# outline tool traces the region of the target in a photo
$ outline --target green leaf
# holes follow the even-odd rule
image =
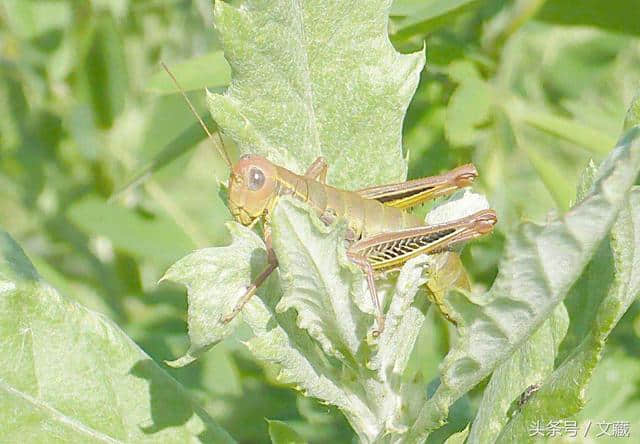
[[[171,67],[171,72],[175,75],[184,91],[201,90],[207,88],[220,88],[228,85],[231,79],[231,75],[229,66],[225,59],[222,51],[216,51],[205,54],[201,56],[192,58],[175,66]],[[153,93],[162,94],[173,94],[179,92],[174,83],[164,70],[160,70],[149,79],[146,89]]]
[[[273,247],[279,262],[279,280],[271,279],[243,309],[242,316],[255,335],[245,343],[258,359],[277,364],[279,382],[294,385],[304,393],[336,406],[342,410],[358,435],[364,442],[372,442],[384,435],[401,437],[415,418],[414,414],[425,399],[421,378],[406,374],[407,363],[429,305],[425,294],[416,297],[419,288],[432,279],[431,272],[447,254],[414,258],[405,265],[397,276],[378,282],[379,295],[386,304],[386,327],[378,339],[369,334],[374,326],[373,306],[361,272],[347,259],[344,243],[347,227],[343,219],[328,227],[303,202],[282,196],[274,209],[271,222]],[[266,257],[262,241],[246,228],[232,222],[229,226],[234,241],[231,246],[201,250],[180,261],[167,272],[165,278],[187,285],[189,297],[189,333],[192,344],[188,353],[173,364],[185,365],[230,332],[233,326],[219,326],[220,317],[229,313],[254,275],[264,269]],[[486,198],[470,193],[462,193],[433,210],[429,217],[430,223],[439,223],[467,215],[487,206]]]
[[[631,129],[633,126],[640,125],[640,91],[638,91],[627,113],[624,126],[625,130]]]
[[[578,424],[582,424],[585,429],[590,420],[592,424],[605,420],[609,423],[609,418],[614,421],[628,421],[631,433],[640,427],[640,400],[637,396],[637,388],[640,383],[640,363],[635,354],[627,353],[623,350],[610,347],[605,352],[602,360],[595,369],[593,376],[585,396],[588,401],[584,408],[575,418]],[[596,436],[600,431],[597,426],[592,428],[588,436]],[[624,383],[612,384],[612,381],[624,381]],[[610,438],[609,442],[619,440],[618,438]]]
[[[465,429],[459,432],[453,434],[449,436],[445,442],[445,444],[465,444],[469,435],[470,431],[469,427],[468,425]]]
[[[204,140],[206,134],[197,121],[172,140],[155,155],[152,160],[141,167],[137,171],[132,177],[125,181],[125,184],[116,190],[110,198],[110,201],[115,201],[126,192],[144,182],[153,174],[195,148],[200,141]],[[204,115],[202,118],[205,125],[212,131],[218,130],[210,115]]]
[[[424,52],[407,55],[400,54],[391,46],[387,34],[388,12],[391,0],[372,0],[358,3],[358,8],[347,2],[307,1],[303,2],[248,0],[240,9],[220,1],[215,3],[215,24],[234,78],[224,95],[209,94],[210,110],[216,122],[238,144],[240,152],[263,155],[275,163],[301,173],[319,156],[324,156],[331,166],[328,173],[328,182],[342,188],[353,189],[405,180],[407,168],[401,145],[401,133],[404,114],[417,85],[424,62]],[[360,161],[366,152],[367,162]]]
[[[62,442],[233,442],[230,436],[222,429],[196,404],[191,400],[187,391],[160,368],[130,339],[110,321],[65,298],[41,279],[19,246],[5,232],[0,232],[0,413],[0,442],[48,442],[55,440]]]
[[[88,197],[71,206],[68,210],[68,217],[89,235],[101,235],[109,239],[115,247],[137,256],[154,259],[162,263],[171,262],[182,256],[194,248],[194,244],[173,221],[162,216],[157,216],[151,219],[143,217],[132,210],[115,204],[109,204],[95,197]]]
[[[566,173],[549,153],[545,143],[549,139],[540,137],[542,135],[528,128],[517,125],[514,129],[514,135],[520,149],[526,153],[528,159],[549,193],[553,198],[558,208],[564,211],[568,210],[571,202],[575,194],[574,187]]]
[[[96,118],[96,123],[103,128],[108,128],[112,126],[115,119],[124,109],[128,78],[127,77],[124,44],[113,17],[109,14],[105,14],[98,19],[93,35],[91,46],[88,51],[85,63],[85,73],[89,88],[89,94],[94,114]]]
[[[484,390],[482,399],[468,439],[468,444],[494,442],[502,429],[509,419],[507,414],[513,401],[529,387],[540,384],[553,370],[558,348],[566,333],[569,321],[568,315],[564,305],[560,304],[552,315],[533,335],[493,372],[489,383]]]
[[[179,367],[189,364],[205,351],[233,332],[236,327],[240,317],[226,324],[221,322],[222,317],[230,313],[254,278],[266,265],[266,248],[263,241],[249,229],[235,222],[228,222],[227,226],[232,238],[232,243],[227,247],[207,248],[198,250],[183,258],[170,267],[162,279],[186,285],[189,293],[189,309],[188,316],[190,347],[186,355],[168,364]]]
[[[441,26],[451,21],[460,14],[474,7],[479,3],[478,0],[433,0],[416,2],[409,0],[394,2],[393,12],[398,15],[407,15],[401,19],[395,21],[392,31],[394,38],[406,38],[412,35],[420,33],[428,33]],[[410,1],[414,5],[407,5]],[[395,3],[399,3],[396,7]]]
[[[305,444],[306,442],[293,428],[283,421],[273,420],[267,419],[269,434],[272,444]]]
[[[521,122],[576,144],[593,153],[601,156],[608,153],[609,147],[615,142],[609,135],[591,127],[580,123],[538,108],[527,105],[524,101],[511,97],[512,98],[504,103],[505,109],[511,118],[517,122]]]
[[[478,137],[476,127],[487,121],[493,99],[491,90],[486,82],[482,80],[473,65],[462,63],[454,64],[451,68],[453,78],[460,83],[454,92],[448,104],[445,125],[445,133],[449,142],[453,145],[462,146],[472,144]],[[469,65],[468,69],[459,65]]]
[[[416,338],[428,304],[425,297],[411,305],[418,288],[424,281],[421,272],[426,258],[416,258],[404,267],[395,284],[390,283],[382,294],[394,294],[387,316],[387,327],[380,337],[376,355],[372,344],[366,341],[366,329],[373,325],[372,304],[365,296],[363,276],[346,258],[343,242],[347,225],[343,222],[327,227],[303,203],[283,197],[275,209],[272,222],[274,246],[279,261],[284,291],[283,297],[277,279],[271,279],[243,309],[242,316],[256,335],[245,343],[258,359],[275,363],[280,370],[278,378],[281,382],[295,385],[307,395],[338,406],[345,414],[362,440],[369,442],[385,430],[386,422],[402,415],[403,398],[416,395],[401,388],[401,379],[412,345]],[[249,283],[251,269],[261,271],[266,257],[263,242],[247,229],[236,224],[229,224],[235,242],[230,247],[212,248],[181,261],[168,272],[167,278],[187,285],[190,305],[189,332],[192,343],[189,353],[178,361],[177,365],[184,365],[221,338],[216,327],[221,315],[227,313],[234,301],[227,303],[225,297],[234,298]],[[228,256],[224,275],[220,276],[221,267],[215,268]],[[295,248],[283,240],[290,239]]]
[[[361,274],[355,266],[348,261],[344,249],[337,247],[345,241],[346,229],[343,223],[338,228],[328,227],[316,218],[311,218],[316,225],[309,224],[307,208],[296,201],[290,204],[278,205],[273,213],[273,247],[279,260],[279,268],[284,294],[277,306],[278,311],[283,312],[293,307],[298,313],[298,326],[306,330],[321,346],[326,354],[351,362],[356,361],[358,353],[371,353],[362,341],[371,325],[373,311],[362,286]],[[341,266],[346,270],[340,271]]]
[[[640,11],[637,6],[627,0],[612,0],[605,3],[598,0],[583,0],[577,9],[573,0],[554,0],[547,2],[538,15],[538,19],[554,23],[566,25],[578,25],[595,26],[612,31],[627,33],[636,35],[640,34]]]
[[[640,170],[640,127],[628,131],[601,167],[597,180],[588,196],[561,218],[555,218],[543,226],[527,223],[508,239],[505,258],[501,263],[500,271],[490,291],[482,296],[469,299],[458,293],[450,298],[451,310],[459,315],[462,320],[460,327],[460,339],[450,351],[441,367],[441,384],[436,392],[423,407],[409,435],[409,439],[423,439],[429,432],[440,425],[446,416],[450,404],[488,375],[521,346],[553,312],[575,282],[616,219]]]
[[[599,260],[596,266],[590,267],[583,275],[581,280],[590,280],[593,272],[602,279],[610,278],[608,291],[602,291],[602,285],[589,287],[578,282],[576,286],[584,300],[581,309],[586,311],[590,317],[590,327],[578,345],[573,349],[571,354],[545,382],[542,387],[503,431],[500,438],[503,442],[514,442],[519,441],[518,437],[527,436],[527,428],[537,421],[545,424],[549,421],[569,417],[582,409],[587,400],[586,391],[595,367],[601,357],[606,339],[619,320],[640,293],[640,187],[634,187],[625,206],[620,213],[611,231],[611,237],[608,242],[611,253],[606,260]]]

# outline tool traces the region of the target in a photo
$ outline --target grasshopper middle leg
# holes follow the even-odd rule
[[[305,177],[310,178],[322,183],[326,183],[326,179],[328,168],[328,164],[324,157],[320,156],[311,164],[305,173]]]
[[[377,333],[380,334],[384,328],[384,317],[375,287],[374,278],[374,273],[400,268],[410,259],[422,254],[433,254],[450,250],[454,246],[481,236],[491,232],[497,220],[495,212],[491,210],[482,210],[472,215],[440,225],[430,225],[377,234],[357,241],[349,247],[347,254],[351,261],[360,266],[367,278],[371,295],[376,312],[378,327]],[[451,318],[445,310],[444,316]]]
[[[375,285],[373,268],[367,260],[365,256],[349,251],[347,251],[347,257],[355,264],[359,266],[366,276],[369,290],[376,314],[377,329],[373,331],[373,336],[379,336],[384,329],[384,316]]]

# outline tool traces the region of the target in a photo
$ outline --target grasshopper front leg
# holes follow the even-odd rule
[[[249,286],[244,294],[233,309],[232,312],[222,318],[221,321],[224,324],[228,323],[237,316],[246,304],[256,292],[257,290],[278,266],[278,262],[272,247],[270,231],[266,225],[265,228],[265,242],[268,256],[267,259],[268,263],[265,269],[261,272],[253,283]]]
[[[366,275],[378,322],[378,334],[384,329],[384,318],[373,280],[374,272],[380,272],[399,268],[412,258],[424,254],[431,254],[449,251],[455,246],[491,232],[497,220],[496,213],[492,210],[482,210],[470,216],[447,223],[406,229],[374,235],[360,240],[351,245],[348,250],[348,257],[363,270]],[[442,313],[449,319],[452,319],[446,311]],[[443,304],[437,304],[441,309]]]
[[[249,286],[244,294],[230,313],[222,318],[221,322],[226,324],[236,317],[237,315],[256,292],[257,290],[278,266],[278,261],[272,248],[270,230],[265,224],[265,241],[268,257],[268,265],[258,276],[254,282]],[[309,166],[304,176],[324,183],[326,180],[328,165],[324,157],[319,157]]]

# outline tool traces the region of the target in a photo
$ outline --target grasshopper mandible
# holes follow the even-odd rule
[[[268,264],[247,289],[231,312],[222,318],[222,323],[228,323],[239,313],[261,285],[279,265],[271,244],[270,215],[281,196],[291,196],[308,204],[323,222],[329,225],[339,218],[346,219],[348,227],[346,236],[347,258],[359,267],[365,275],[376,316],[377,328],[372,334],[377,337],[384,329],[384,315],[375,284],[376,274],[401,268],[408,260],[422,254],[432,254],[450,251],[455,246],[491,232],[497,221],[496,212],[490,209],[480,211],[464,218],[437,225],[426,225],[423,220],[405,210],[470,185],[477,176],[477,169],[471,164],[464,165],[441,175],[417,179],[399,183],[372,187],[355,191],[341,190],[325,183],[329,164],[320,156],[310,165],[304,175],[297,174],[258,155],[244,155],[233,165],[219,133],[217,143],[174,76],[163,62],[162,65],[180,91],[205,132],[215,145],[230,171],[228,186],[228,206],[233,217],[244,226],[252,226],[259,221],[263,222],[264,239],[267,250]],[[449,280],[469,285],[466,280],[456,276]],[[444,316],[453,321],[440,303],[436,302]]]

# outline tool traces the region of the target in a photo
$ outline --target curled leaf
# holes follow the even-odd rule
[[[434,395],[424,406],[410,433],[410,439],[422,439],[432,430],[440,426],[447,415],[449,405],[489,374],[521,345],[551,314],[563,299],[610,229],[625,201],[629,191],[640,171],[640,128],[636,127],[627,132],[601,167],[596,182],[585,199],[562,217],[554,219],[544,226],[529,223],[523,225],[509,240],[499,274],[490,291],[474,304],[461,294],[449,299],[461,321],[460,339],[446,357],[441,367],[442,383]]]

